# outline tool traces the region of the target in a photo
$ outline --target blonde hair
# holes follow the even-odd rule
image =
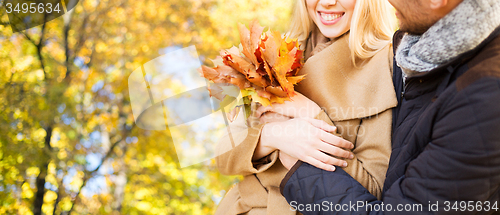
[[[354,11],[351,21],[349,39],[349,46],[353,63],[356,65],[356,59],[369,59],[391,42],[392,36],[395,31],[397,26],[396,19],[393,8],[386,0],[356,0]],[[290,25],[290,30],[286,35],[291,38],[297,38],[303,49],[315,24],[309,16],[305,0],[297,0],[295,6]]]

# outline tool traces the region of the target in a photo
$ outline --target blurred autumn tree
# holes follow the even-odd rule
[[[221,48],[228,48],[239,43],[237,28],[237,22],[248,24],[253,19],[259,20],[260,24],[284,32],[291,9],[291,0],[282,1],[262,0],[146,0],[142,1],[122,0],[84,0],[79,2],[75,9],[48,23],[19,33],[12,33],[5,10],[1,8],[0,23],[0,214],[212,214],[222,196],[239,177],[220,176],[212,161],[180,169],[169,131],[146,131],[135,127],[128,96],[127,80],[130,73],[144,63],[161,55],[161,50],[168,47],[184,47],[195,45],[203,62],[215,57]]]

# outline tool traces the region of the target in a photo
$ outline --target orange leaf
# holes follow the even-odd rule
[[[266,34],[268,38],[267,39],[264,43],[265,47],[262,51],[263,57],[269,64],[272,68],[275,64],[279,55],[278,56],[279,50],[279,48],[281,44],[282,40],[280,35],[279,32],[274,32],[268,31]]]
[[[225,64],[235,69],[242,74],[248,76],[248,71],[249,69],[254,67],[251,63],[247,61],[243,58],[235,54],[229,53],[229,51],[221,51],[221,53],[223,60],[224,64]]]
[[[299,48],[298,40],[296,39],[292,39],[289,38],[285,39],[285,40],[287,44],[287,48],[290,52],[293,48]]]
[[[236,77],[243,76],[245,75],[241,74],[231,67],[226,65],[222,65],[214,68],[219,74],[220,75],[224,76],[224,77],[228,76],[229,77]]]
[[[229,49],[225,51],[229,52],[228,53],[239,56],[240,55],[239,50],[237,47],[233,46]]]
[[[254,70],[256,69],[250,68],[251,69],[247,71],[247,79],[252,83],[260,87],[264,87],[270,84],[263,76],[256,72],[258,71]]]
[[[287,95],[287,94],[283,89],[281,86],[268,86],[264,89],[267,91],[277,96],[282,97],[286,97]]]
[[[287,54],[284,55],[279,57],[278,60],[273,68],[274,73],[275,71],[276,78],[285,92],[290,96],[292,95],[294,90],[293,88],[293,84],[289,83],[287,79],[286,80],[286,75],[290,70],[291,72],[291,66],[292,66],[294,62],[294,58]]]
[[[221,87],[216,84],[210,84],[207,88],[211,97],[214,97],[221,101],[224,99],[225,95],[222,94],[223,90]]]
[[[292,84],[295,85],[299,82],[303,80],[303,78],[304,80],[306,75],[302,75],[300,76],[293,76],[287,77],[287,81]]]
[[[201,68],[201,70],[198,70],[200,73],[202,77],[204,77],[209,80],[212,80],[218,77],[219,75],[219,71],[218,73],[215,69],[207,67],[207,66],[202,65]]]
[[[258,96],[263,97],[261,98],[265,98],[269,100],[270,100],[272,95],[271,93],[267,92],[262,88],[256,90]]]
[[[256,20],[255,20],[250,23],[249,30],[243,24],[239,24],[239,26],[240,38],[243,49],[242,53],[256,66],[254,67],[258,69],[259,63],[255,54],[256,51],[259,46],[260,39],[263,31],[264,27],[261,27]]]
[[[235,85],[239,87],[240,89],[244,89],[250,87],[251,87],[251,83],[244,78],[231,78],[230,81],[230,83]]]
[[[234,69],[228,66],[224,65],[220,66],[217,66],[215,69],[220,75],[229,80],[229,83],[233,84],[240,88],[240,89],[244,89],[251,86],[250,82],[246,80],[245,75],[241,74]]]
[[[267,61],[264,60],[263,62],[264,68],[268,76],[271,83],[272,85],[274,82],[274,80],[273,75],[271,69],[270,69],[268,64]]]

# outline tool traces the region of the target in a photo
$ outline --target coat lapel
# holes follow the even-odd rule
[[[397,102],[392,81],[390,58],[391,58],[390,45],[387,46],[373,57],[359,64],[358,68],[354,66],[350,57],[349,44],[348,45],[349,34],[346,34],[326,48],[309,58],[299,72],[299,75],[307,74],[306,78],[296,86],[296,90],[309,98],[315,102],[326,111],[332,121],[340,121],[373,116],[397,105]]]

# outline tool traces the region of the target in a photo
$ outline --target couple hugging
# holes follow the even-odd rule
[[[307,74],[306,78],[296,86],[297,95],[285,103],[266,107],[253,105],[253,115],[247,119],[248,127],[236,120],[231,132],[232,138],[223,138],[216,149],[222,152],[216,159],[220,173],[231,175],[243,175],[244,179],[231,189],[219,204],[216,214],[375,214],[391,213],[402,214],[479,213],[490,214],[499,213],[500,202],[500,0],[388,0],[296,0],[288,37],[298,38],[305,55],[305,63],[299,75]]]

